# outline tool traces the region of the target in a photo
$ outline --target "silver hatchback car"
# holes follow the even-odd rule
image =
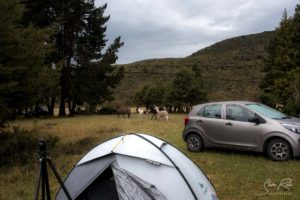
[[[289,160],[292,156],[296,157],[300,156],[300,119],[298,118],[290,117],[265,105],[256,102],[234,101],[229,101],[227,102],[217,102],[198,105],[193,107],[193,109],[185,120],[185,127],[183,133],[183,138],[187,145],[188,150],[195,152],[200,151],[205,147],[214,147],[236,149],[260,152],[265,152],[273,160]]]

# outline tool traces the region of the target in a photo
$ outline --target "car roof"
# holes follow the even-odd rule
[[[249,104],[258,104],[258,102],[246,101],[222,101],[218,102],[212,102],[201,104],[200,104],[193,106],[193,108],[200,107],[205,106],[203,105],[218,104],[244,104],[242,105]]]

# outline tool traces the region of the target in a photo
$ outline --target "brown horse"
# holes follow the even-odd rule
[[[156,121],[157,117],[157,112],[154,107],[155,106],[150,106],[149,109],[150,109],[150,113],[152,113],[151,120],[154,118]]]
[[[131,114],[131,109],[127,107],[125,107],[117,106],[116,111],[117,115],[118,113],[118,117],[119,119],[120,115],[122,115],[124,119],[124,115],[127,115],[129,119]]]

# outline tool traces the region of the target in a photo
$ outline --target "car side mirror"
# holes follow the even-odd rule
[[[258,117],[254,117],[249,120],[249,121],[254,123],[258,125],[259,123],[260,125],[261,121]]]

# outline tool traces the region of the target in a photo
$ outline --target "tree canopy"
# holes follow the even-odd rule
[[[166,99],[167,102],[172,104],[173,106],[182,108],[183,107],[189,107],[203,102],[207,100],[207,95],[205,89],[204,91],[203,81],[201,76],[201,72],[200,68],[196,65],[195,65],[191,68],[193,69],[185,68],[183,69],[178,72],[173,80],[170,88],[167,94]]]
[[[21,111],[21,110],[33,105],[38,100],[41,89],[37,83],[42,72],[45,69],[44,60],[51,47],[51,45],[47,43],[49,34],[49,30],[45,29],[39,29],[31,25],[25,26],[21,24],[24,9],[18,0],[7,1],[5,0],[0,0],[0,11],[1,15],[0,24],[0,114],[0,121],[2,125],[9,117],[14,117],[17,110]]]
[[[264,68],[265,76],[261,85],[262,93],[261,98],[263,102],[269,105],[280,108],[288,114],[292,114],[296,115],[300,114],[300,79],[300,52],[299,42],[300,20],[300,12],[299,5],[297,5],[294,16],[289,18],[285,10],[278,28],[277,27],[268,47],[269,56],[265,62],[265,70]]]
[[[84,102],[93,105],[100,104],[107,100],[113,99],[112,93],[112,89],[115,88],[123,76],[123,70],[111,65],[116,63],[118,50],[123,44],[118,36],[112,44],[107,47],[107,39],[105,38],[106,24],[110,17],[104,15],[106,4],[100,7],[96,7],[93,0],[70,0],[72,1],[60,0],[49,1],[41,0],[25,0],[25,4],[27,9],[24,19],[25,23],[32,23],[40,27],[50,27],[54,30],[52,36],[52,40],[56,48],[48,58],[47,62],[50,68],[59,72],[59,93],[51,97],[60,96],[60,108],[59,112],[60,116],[65,116],[65,103],[67,100],[71,115],[73,115],[76,107]]]
[[[135,95],[134,100],[137,105],[143,105],[147,107],[149,107],[155,105],[163,105],[164,103],[165,92],[165,88],[159,85],[155,85],[149,84],[143,87],[141,91],[137,92]]]
[[[171,110],[181,111],[184,108],[189,108],[194,105],[201,103],[207,100],[207,96],[203,84],[201,71],[199,65],[193,65],[193,68],[184,68],[177,72],[174,77],[172,81],[164,86],[160,85],[147,84],[140,91],[135,94],[134,102],[138,105],[143,105],[147,107],[155,105],[163,105],[167,107]]]
[[[86,103],[93,106],[113,99],[113,90],[123,77],[123,68],[113,65],[118,58],[117,54],[123,43],[119,36],[108,46],[105,31],[109,16],[104,15],[106,4],[100,7],[96,7],[93,0],[55,0],[51,1],[45,0],[13,0],[9,1],[0,0],[0,9],[1,13],[0,24],[0,125],[2,126],[9,118],[13,118],[18,113],[25,113],[34,108],[38,108],[39,104],[46,105],[50,114],[53,115],[55,103],[60,99],[60,115],[65,115],[65,102],[67,102],[72,116],[75,112],[76,105]]]

